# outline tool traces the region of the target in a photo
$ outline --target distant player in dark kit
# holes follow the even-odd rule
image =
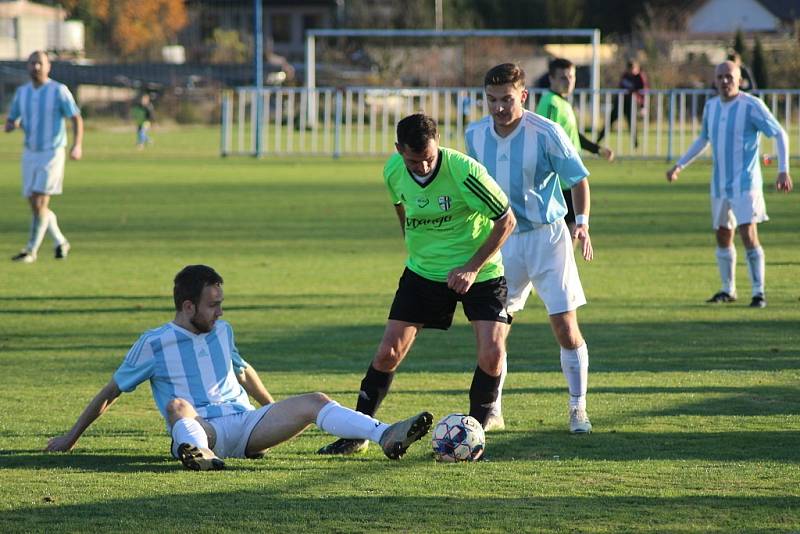
[[[415,114],[402,119],[397,126],[396,152],[384,166],[384,179],[404,235],[408,258],[389,315],[383,338],[361,384],[356,410],[373,416],[388,392],[397,368],[408,353],[416,337],[423,328],[449,329],[459,300],[472,325],[477,340],[477,362],[469,394],[471,415],[483,425],[496,398],[505,355],[505,335],[508,318],[506,311],[506,284],[499,250],[515,226],[515,219],[505,195],[483,166],[471,158],[454,150],[439,146],[439,137],[435,120],[423,114]],[[366,450],[366,440],[341,439],[317,451],[321,454],[351,454]]]
[[[647,78],[641,68],[639,62],[635,60],[629,60],[618,86],[626,91],[622,99],[623,103],[622,115],[628,123],[634,143],[634,147],[638,147],[638,133],[636,125],[638,115],[644,113],[644,91],[650,87]],[[620,117],[619,100],[615,97],[612,104],[608,126],[610,129]],[[597,139],[598,144],[604,138],[606,131],[605,126],[600,132]]]
[[[140,151],[148,144],[152,142],[149,133],[155,113],[150,97],[146,92],[140,96],[139,100],[132,108],[131,112],[137,127],[137,137],[136,146]]]

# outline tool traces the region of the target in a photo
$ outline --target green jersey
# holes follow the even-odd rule
[[[492,230],[494,220],[504,215],[508,209],[507,197],[482,165],[470,157],[451,149],[440,148],[435,169],[426,183],[422,185],[414,178],[406,167],[401,155],[396,153],[388,160],[384,168],[384,179],[394,206],[402,205],[405,211],[404,234],[409,257],[406,264],[409,269],[429,280],[445,282],[450,271],[467,263],[484,243]],[[478,274],[476,283],[504,275],[499,251],[487,261]]]
[[[573,109],[570,103],[560,95],[552,91],[548,91],[538,102],[535,112],[539,115],[547,118],[559,124],[565,131],[568,137],[578,152],[580,152],[581,147],[576,117]],[[570,189],[569,185],[561,181],[561,189]]]

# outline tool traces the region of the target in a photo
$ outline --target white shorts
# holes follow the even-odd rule
[[[531,231],[512,234],[503,246],[502,253],[508,287],[507,311],[511,313],[522,310],[531,290],[535,289],[547,309],[549,315],[574,310],[586,303],[575,260],[572,241],[568,228],[564,220],[560,219],[554,223],[540,226]]]
[[[724,198],[711,198],[712,224],[713,229],[722,228],[735,229],[738,225],[752,223],[761,223],[769,220],[766,211],[763,191],[757,190],[732,199]]]
[[[204,420],[214,428],[216,435],[216,440],[212,451],[220,458],[245,458],[245,450],[250,437],[255,427],[274,404],[269,404],[254,410],[217,417]],[[176,458],[178,457],[177,450],[179,444],[172,441],[172,455]]]
[[[58,195],[62,193],[65,159],[65,149],[61,147],[56,149],[41,151],[33,151],[25,150],[22,159],[22,195],[27,198],[34,193],[41,193],[49,195]]]

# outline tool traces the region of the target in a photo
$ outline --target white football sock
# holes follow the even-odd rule
[[[47,228],[56,245],[61,245],[68,241],[67,240],[59,228],[56,214],[51,210],[49,212],[48,224]]]
[[[562,371],[567,381],[570,395],[569,407],[586,409],[586,396],[588,385],[588,366],[589,358],[587,345],[585,343],[576,349],[568,349],[561,347],[560,356]]]
[[[32,215],[30,238],[28,243],[25,248],[30,252],[35,255],[38,251],[44,238],[48,225],[49,210],[42,218],[37,215]]]
[[[507,353],[503,360],[503,365],[501,371],[500,380],[498,386],[498,391],[496,400],[493,405],[490,411],[490,414],[497,415],[502,415],[502,404],[501,402],[504,383],[507,375]]]
[[[171,433],[174,443],[174,451],[180,444],[187,443],[194,446],[208,449],[208,438],[203,428],[197,420],[192,418],[182,418],[175,422],[172,428]]]
[[[732,246],[728,248],[717,247],[716,252],[716,256],[722,285],[721,290],[734,297],[736,293],[735,271],[737,255],[735,247]]]
[[[316,425],[323,430],[340,438],[369,440],[378,443],[382,435],[389,425],[381,422],[367,415],[348,408],[343,407],[335,401],[330,401],[320,411],[317,416]]]
[[[765,256],[762,246],[751,249],[747,249],[747,258],[748,270],[752,288],[752,296],[764,295],[765,291]]]

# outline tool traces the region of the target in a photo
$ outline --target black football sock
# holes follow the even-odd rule
[[[483,427],[497,397],[501,376],[493,377],[484,372],[479,366],[476,366],[469,394],[470,398],[470,415],[476,419]]]
[[[388,392],[394,377],[394,372],[388,373],[376,370],[371,364],[361,384],[356,410],[370,416],[374,416],[384,398]]]

